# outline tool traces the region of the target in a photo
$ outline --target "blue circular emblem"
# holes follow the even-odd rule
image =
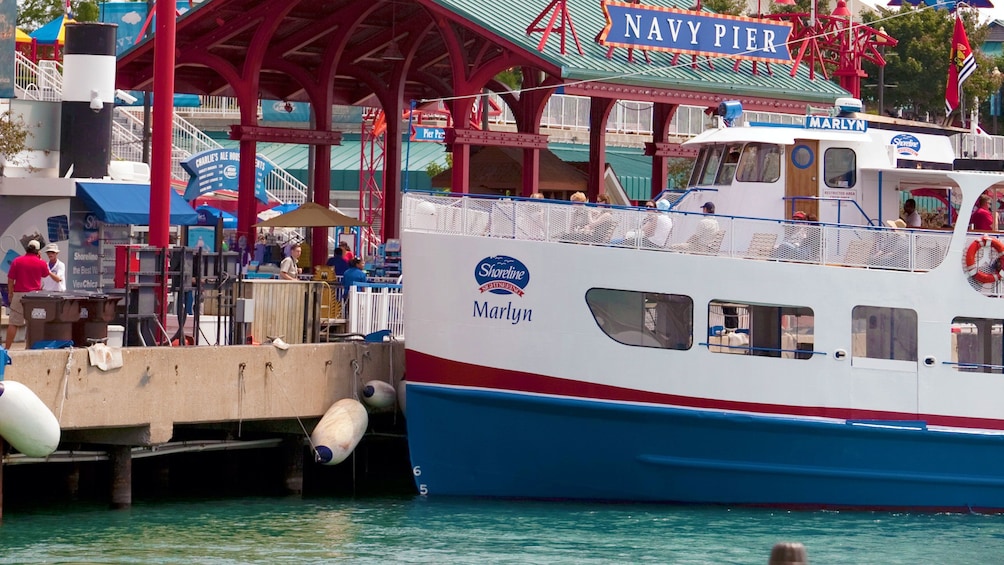
[[[812,165],[814,161],[814,152],[808,145],[801,144],[794,147],[791,152],[791,161],[794,166],[799,169],[806,169]]]
[[[896,149],[896,155],[913,156],[917,156],[921,147],[921,141],[916,137],[909,134],[900,134],[893,137],[890,142]]]
[[[226,165],[223,171],[223,174],[226,178],[231,179],[236,179],[238,175],[238,168],[233,165]]]
[[[506,256],[493,256],[482,259],[475,268],[474,275],[481,293],[488,292],[499,295],[507,295],[514,294],[522,297],[530,279],[529,270],[522,262],[514,258]]]

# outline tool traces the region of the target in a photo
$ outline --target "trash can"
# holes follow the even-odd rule
[[[73,335],[73,323],[79,319],[81,300],[77,297],[61,293],[37,291],[24,294],[21,299],[26,323],[26,348],[31,350],[38,341],[72,341]]]
[[[113,296],[99,292],[81,291],[75,291],[70,295],[80,299],[80,313],[79,318],[73,325],[72,339],[76,347],[88,347],[97,341],[106,340],[108,336],[108,324],[116,318],[116,305],[123,296]]]

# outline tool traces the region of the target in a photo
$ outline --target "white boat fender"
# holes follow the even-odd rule
[[[394,387],[388,383],[380,380],[372,380],[365,383],[362,393],[363,401],[369,406],[375,408],[387,408],[393,406],[397,395]]]
[[[30,457],[46,457],[55,451],[59,444],[61,432],[59,422],[51,411],[29,387],[16,381],[6,380],[0,382],[0,435],[19,452]]]
[[[317,462],[326,465],[335,465],[345,460],[353,451],[361,439],[368,426],[368,414],[363,404],[353,398],[346,398],[336,402],[328,409],[311,434],[311,442],[315,449]]]

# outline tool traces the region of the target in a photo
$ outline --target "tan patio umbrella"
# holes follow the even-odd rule
[[[256,227],[341,227],[366,226],[364,222],[312,202],[306,202],[294,210],[268,219],[256,224]]]

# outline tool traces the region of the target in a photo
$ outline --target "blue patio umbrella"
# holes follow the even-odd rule
[[[218,218],[222,216],[224,229],[237,229],[237,218],[232,214],[209,205],[202,205],[196,208],[196,212],[199,217],[198,225],[216,225]]]

